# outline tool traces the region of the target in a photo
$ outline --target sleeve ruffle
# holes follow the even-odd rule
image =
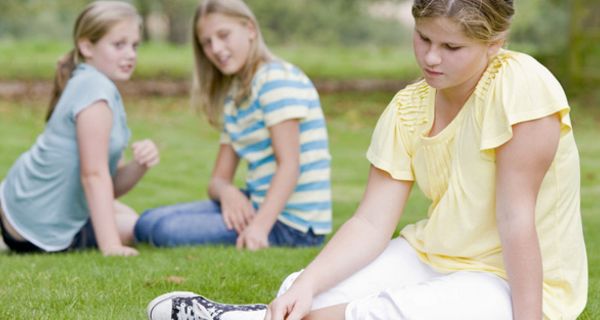
[[[491,73],[495,74],[487,89],[492,91],[486,94],[485,108],[483,116],[480,150],[485,151],[491,151],[505,143],[512,138],[512,125],[541,118],[558,113],[561,121],[561,136],[571,131],[571,122],[569,116],[570,109],[563,88],[553,75],[542,65],[531,57],[524,54],[515,53],[496,66],[496,70],[488,71],[487,77]]]

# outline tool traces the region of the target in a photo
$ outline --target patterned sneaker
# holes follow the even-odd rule
[[[267,306],[263,304],[237,305],[217,303],[191,292],[171,292],[162,295],[152,300],[147,307],[148,320],[264,320],[267,310]]]

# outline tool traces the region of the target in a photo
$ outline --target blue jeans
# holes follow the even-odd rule
[[[137,242],[146,242],[159,247],[168,247],[184,245],[219,244],[235,245],[238,235],[234,229],[228,229],[224,222],[219,202],[208,200],[166,206],[147,210],[141,215],[136,224],[134,230],[135,237]],[[277,221],[272,228],[269,234],[268,239],[270,246],[287,246],[296,247],[321,245],[324,241],[325,235],[315,235],[312,229],[305,233]]]

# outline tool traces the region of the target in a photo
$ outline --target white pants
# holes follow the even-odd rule
[[[509,285],[504,279],[490,273],[462,271],[446,274],[437,272],[418,258],[416,252],[405,239],[400,237],[391,241],[383,253],[367,266],[330,289],[316,296],[313,301],[312,310],[334,305],[347,303],[345,319],[367,320],[374,319],[390,320],[395,319],[442,319],[446,320],[453,319],[467,320],[472,319],[499,320],[512,319],[512,311]],[[287,291],[302,270],[287,277],[279,290],[278,296]]]

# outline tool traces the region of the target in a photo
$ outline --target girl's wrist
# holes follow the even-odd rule
[[[133,160],[132,163],[135,168],[135,170],[141,173],[145,173],[149,168],[147,165],[140,163],[137,161]]]
[[[239,193],[241,193],[239,189],[234,185],[229,183],[225,183],[227,184],[223,184],[217,188],[217,194],[219,199],[218,200],[222,201],[226,196],[231,195],[238,196]]]
[[[309,293],[313,297],[318,294],[318,289],[316,288],[314,279],[308,275],[307,274],[305,269],[298,277],[294,282],[292,286],[292,288],[296,287],[296,290],[305,291]]]
[[[251,223],[251,224],[260,229],[264,232],[268,234],[272,230],[273,226],[277,220],[277,216],[273,219],[263,212],[259,211],[253,219]]]

